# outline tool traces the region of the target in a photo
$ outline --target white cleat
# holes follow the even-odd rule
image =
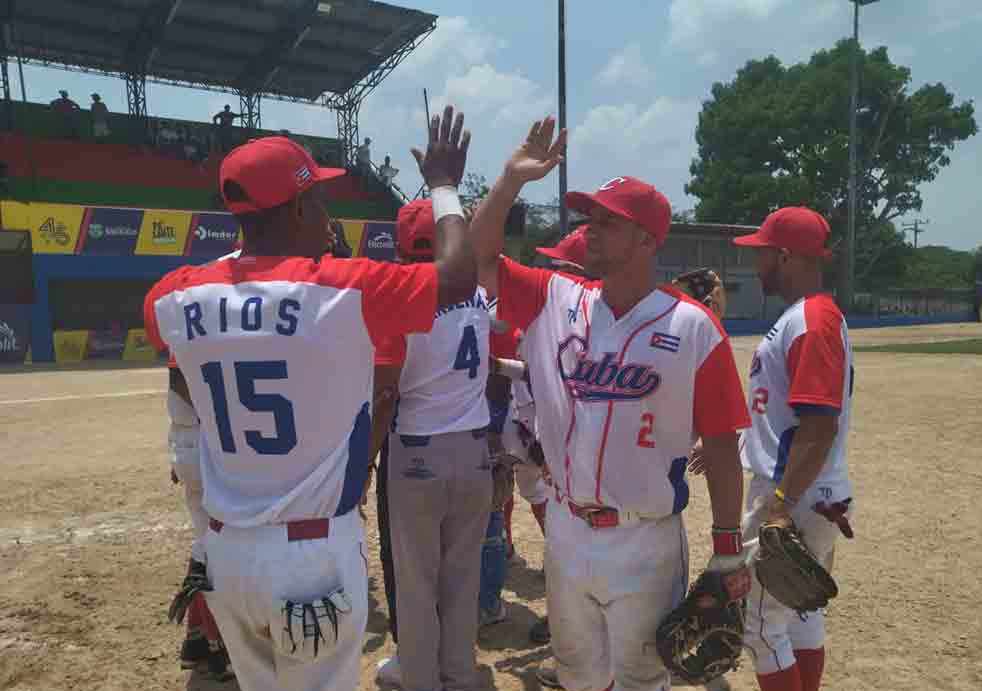
[[[377,683],[390,686],[401,687],[401,671],[397,655],[392,657],[383,659],[377,665],[376,679]]]

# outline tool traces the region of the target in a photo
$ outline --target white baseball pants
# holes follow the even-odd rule
[[[167,404],[170,421],[168,441],[173,469],[184,489],[186,505],[191,520],[193,537],[191,555],[194,560],[203,563],[207,562],[203,540],[208,524],[208,516],[203,507],[203,488],[201,476],[199,451],[200,433],[200,423],[193,408],[173,390],[169,390]]]
[[[617,528],[593,529],[580,518],[573,516],[565,502],[549,501],[546,524],[546,550],[547,602],[552,642],[560,682],[567,691],[601,691],[611,686],[616,691],[670,691],[670,677],[655,648],[655,634],[660,621],[682,601],[687,588],[688,548],[683,522],[679,515]]]
[[[822,648],[825,641],[825,614],[821,611],[808,613],[803,619],[795,612],[781,604],[762,588],[758,580],[753,577],[751,591],[747,598],[747,616],[744,642],[753,652],[755,671],[762,676],[789,668],[795,663],[794,650]],[[814,511],[812,507],[824,498],[818,493],[818,488],[812,487],[800,500],[792,512],[792,518],[804,537],[804,542],[827,568],[831,569],[835,541],[840,532],[838,526]],[[770,478],[754,475],[749,485],[746,501],[747,510],[743,518],[744,542],[757,537],[760,526],[766,517],[767,505],[777,486]],[[852,509],[846,515],[852,516]]]

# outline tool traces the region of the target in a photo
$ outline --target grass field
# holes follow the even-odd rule
[[[868,346],[859,346],[855,348],[856,352],[906,353],[921,354],[945,354],[982,355],[982,339],[968,339],[951,341],[916,343],[903,343]]]

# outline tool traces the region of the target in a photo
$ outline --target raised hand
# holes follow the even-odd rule
[[[525,141],[514,153],[506,165],[505,174],[522,184],[543,178],[564,159],[567,131],[562,129],[553,141],[556,121],[551,115],[541,121],[537,121],[533,124]]]
[[[442,118],[438,115],[433,116],[430,122],[428,145],[425,154],[416,148],[410,149],[417,162],[422,176],[430,190],[442,186],[458,186],[463,178],[467,154],[471,136],[469,131],[463,129],[464,115],[461,111],[454,118],[454,108],[449,105],[445,108]]]

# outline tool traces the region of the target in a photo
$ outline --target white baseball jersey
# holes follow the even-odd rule
[[[369,261],[245,256],[198,267],[183,267],[164,277],[146,296],[144,317],[148,338],[159,348],[169,347],[186,379],[194,407],[201,420],[201,461],[205,508],[211,516],[233,526],[244,527],[345,514],[358,504],[367,477],[375,344],[393,335],[430,329],[437,303],[437,273],[434,265],[400,266]]]
[[[682,512],[689,496],[685,475],[688,455],[695,437],[721,435],[750,425],[729,341],[716,319],[705,308],[670,286],[655,290],[626,314],[616,317],[601,297],[602,283],[522,266],[504,258],[499,265],[499,317],[523,331],[540,438],[558,494],[582,505],[601,505],[657,517]]]
[[[821,294],[801,299],[787,309],[764,338],[753,357],[750,374],[749,404],[751,409],[752,427],[743,433],[741,454],[744,467],[756,475],[767,477],[780,484],[787,465],[794,436],[799,424],[798,409],[807,408],[811,413],[838,415],[838,433],[815,485],[823,488],[827,499],[837,501],[852,496],[846,459],[846,446],[850,420],[854,370],[846,320],[830,295]]]
[[[485,393],[488,374],[490,321],[488,296],[482,287],[470,300],[437,310],[430,333],[389,338],[381,344],[375,358],[376,365],[403,365],[399,385],[399,400],[392,427],[397,433],[411,435],[432,435],[480,429],[489,425],[489,409]]]

